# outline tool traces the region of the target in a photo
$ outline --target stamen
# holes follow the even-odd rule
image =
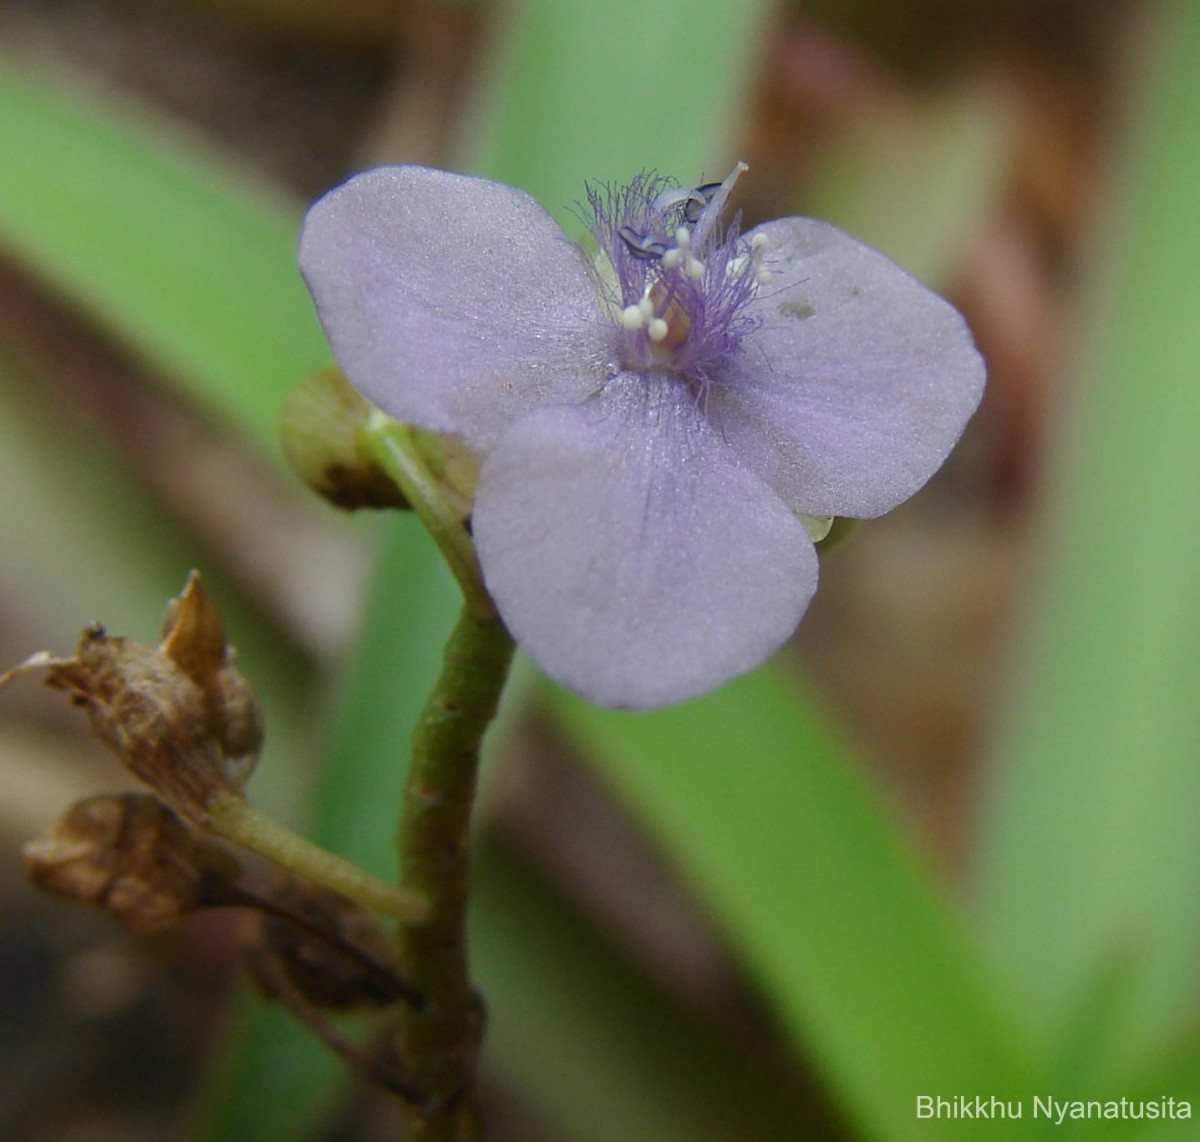
[[[620,323],[623,328],[631,332],[641,329],[645,323],[645,318],[640,305],[629,305],[622,310],[620,316]]]
[[[696,195],[703,194],[708,199],[697,219],[692,237],[692,243],[698,248],[703,246],[709,234],[716,225],[732,190],[739,176],[750,168],[746,163],[739,161],[728,177],[724,180],[708,195],[708,184],[696,190]]]
[[[695,225],[699,220],[703,212],[721,186],[720,182],[710,182],[694,188],[674,187],[660,193],[651,203],[651,209],[662,214],[682,205],[681,217],[685,225],[689,227]]]
[[[641,260],[649,260],[660,259],[668,250],[667,244],[650,234],[640,234],[630,226],[620,226],[616,232],[632,256]]]
[[[687,193],[683,214],[685,222],[694,226],[700,219],[705,209],[720,188],[722,184],[718,182],[710,182],[697,187]]]
[[[696,383],[723,366],[738,349],[741,338],[755,318],[744,310],[757,288],[773,278],[763,261],[771,244],[766,235],[738,237],[737,226],[723,234],[720,218],[736,182],[747,166],[739,162],[724,180],[688,189],[658,182],[635,182],[605,210],[605,202],[597,202],[597,237],[605,240],[621,300],[610,310],[621,335],[626,366],[637,371],[667,368]]]
[[[728,276],[742,276],[749,271],[753,271],[755,283],[759,286],[768,285],[774,278],[773,272],[762,264],[771,243],[765,234],[758,233],[749,241],[750,254],[739,254],[727,264],[726,271]]]
[[[654,198],[650,205],[652,211],[664,213],[674,207],[689,201],[695,192],[681,186],[667,189]]]
[[[665,333],[656,338],[653,331],[657,328],[656,323],[661,323],[665,329],[666,323],[655,317],[655,303],[651,296],[652,283],[647,283],[645,292],[639,302],[625,307],[620,311],[619,324],[628,332],[637,332],[643,329],[648,329],[651,340],[661,340]]]

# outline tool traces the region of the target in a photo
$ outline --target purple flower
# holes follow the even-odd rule
[[[719,219],[741,165],[722,183],[689,188],[641,175],[627,187],[592,189],[585,212],[596,247],[581,251],[527,193],[489,181],[409,165],[371,170],[326,194],[307,215],[299,261],[337,360],[356,387],[399,421],[461,437],[483,457],[473,511],[473,531],[486,584],[513,636],[551,676],[596,703],[646,709],[697,695],[760,663],[793,631],[816,589],[817,554],[800,515],[874,518],[908,498],[939,468],[980,400],[985,369],[959,313],[886,258],[822,221],[788,217],[742,233]]]

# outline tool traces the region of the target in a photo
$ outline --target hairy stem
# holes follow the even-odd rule
[[[399,974],[426,999],[422,1010],[406,1009],[400,1015],[399,1046],[401,1065],[422,1097],[411,1113],[410,1130],[414,1139],[462,1142],[480,1136],[470,1086],[483,1028],[483,1006],[469,979],[465,924],[470,869],[469,832],[482,738],[495,713],[513,655],[513,641],[497,618],[479,615],[468,600],[446,648],[442,672],[414,732],[398,837],[401,891],[407,896],[423,897],[429,910],[423,919],[401,927],[398,952]]]

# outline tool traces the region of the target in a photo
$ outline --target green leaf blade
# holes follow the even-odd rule
[[[644,716],[602,711],[555,691],[552,709],[673,858],[773,1004],[798,1047],[813,1057],[840,1096],[844,1112],[872,1138],[904,1139],[924,1136],[914,1112],[916,1095],[949,1091],[1025,1092],[1026,1063],[977,956],[910,848],[845,762],[844,752],[790,679],[771,667],[734,682],[704,699]]]
[[[1200,155],[1193,136],[1200,111],[1200,7],[1168,3],[1141,74],[1153,80],[1140,109],[1118,194],[1106,272],[1092,299],[1087,354],[1073,401],[1071,427],[1052,473],[1045,529],[1050,554],[1020,669],[1020,692],[996,757],[981,866],[979,907],[983,931],[1039,1037],[1053,1042],[1113,962],[1124,963],[1121,1000],[1115,1003],[1094,1065],[1118,1073],[1174,1033],[1188,997],[1196,998],[1195,948],[1200,937],[1200,833],[1194,821],[1200,794],[1200,594],[1196,591],[1200,530],[1194,492],[1200,485],[1200,328],[1195,319],[1195,272],[1200,260]]]
[[[0,244],[164,375],[179,383],[274,454],[278,405],[297,377],[327,361],[328,353],[293,259],[300,212],[197,154],[195,141],[124,118],[101,99],[87,104],[7,65],[0,65]]]

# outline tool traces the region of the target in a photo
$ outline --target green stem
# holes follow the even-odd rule
[[[423,458],[409,427],[377,412],[366,422],[362,439],[371,455],[400,489],[437,544],[464,593],[464,609],[445,650],[442,672],[414,731],[397,841],[402,895],[424,900],[428,910],[422,919],[401,927],[398,939],[398,966],[401,977],[426,999],[421,1008],[407,1007],[400,1014],[398,1048],[402,1068],[421,1097],[410,1109],[409,1136],[429,1142],[466,1142],[481,1136],[471,1088],[483,1026],[483,1006],[470,981],[465,937],[470,865],[469,834],[482,738],[494,716],[515,649],[486,590],[470,535]]]
[[[363,442],[373,458],[396,484],[434,539],[461,588],[467,604],[477,615],[495,618],[495,608],[483,582],[473,544],[460,516],[450,505],[414,443],[410,427],[376,411],[363,429]]]
[[[480,1136],[470,1090],[483,1024],[483,1005],[470,983],[466,944],[465,917],[469,886],[469,832],[481,740],[495,713],[512,658],[514,644],[498,618],[478,615],[468,600],[446,648],[443,669],[414,732],[398,837],[401,891],[425,899],[429,907],[424,919],[401,928],[398,951],[400,976],[427,999],[422,1010],[407,1008],[401,1012],[399,1047],[402,1066],[424,1098],[411,1112],[410,1136],[416,1139],[461,1142]]]
[[[388,915],[404,923],[417,921],[427,913],[424,897],[406,892],[369,874],[351,862],[317,845],[261,813],[240,796],[229,794],[211,800],[205,807],[209,817],[208,828],[215,834],[258,854],[319,884],[340,893],[371,911]]]

